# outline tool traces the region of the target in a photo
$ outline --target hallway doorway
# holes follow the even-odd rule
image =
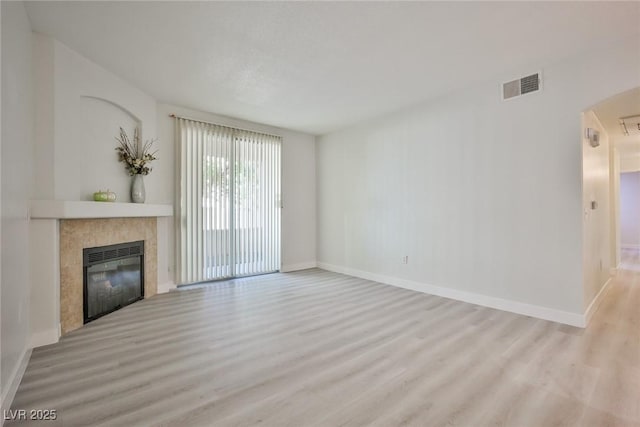
[[[619,268],[627,270],[640,271],[640,171],[634,170],[620,172],[620,207],[619,212],[620,234],[620,259]],[[630,154],[636,158],[637,153]]]
[[[585,113],[591,119],[583,122],[584,137],[588,139],[587,132],[599,132],[599,140],[606,145],[604,149],[608,155],[608,174],[601,170],[599,180],[603,183],[608,179],[608,189],[604,189],[599,199],[607,199],[608,209],[608,226],[608,237],[600,242],[602,251],[608,242],[608,255],[611,273],[615,273],[619,269],[640,271],[640,86],[616,95],[601,102]],[[584,194],[585,202],[589,202],[591,198],[596,199],[592,191]],[[585,153],[595,150],[586,144]]]

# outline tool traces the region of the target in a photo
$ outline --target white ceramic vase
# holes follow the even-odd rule
[[[133,176],[131,188],[131,198],[132,202],[137,203],[144,203],[145,201],[146,195],[143,177],[140,173]]]

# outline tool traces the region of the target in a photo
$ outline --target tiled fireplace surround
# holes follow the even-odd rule
[[[103,202],[81,201],[33,200],[30,207],[30,245],[32,249],[30,286],[31,290],[31,309],[30,314],[31,348],[58,342],[60,336],[67,334],[83,326],[83,249],[88,248],[143,240],[145,244],[144,276],[145,299],[159,293],[168,291],[174,286],[169,268],[169,236],[173,229],[173,206],[165,204],[107,203]]]
[[[61,331],[63,335],[78,328],[83,325],[83,249],[135,241],[144,240],[145,247],[144,268],[144,297],[147,298],[157,294],[157,218],[112,218],[90,219],[65,219],[60,221],[59,232],[60,240],[60,315]]]

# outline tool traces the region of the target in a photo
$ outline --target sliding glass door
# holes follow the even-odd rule
[[[184,119],[176,118],[177,138],[179,145],[179,212],[177,269],[180,283],[184,284],[277,271],[280,267],[280,164],[281,138],[273,136]]]

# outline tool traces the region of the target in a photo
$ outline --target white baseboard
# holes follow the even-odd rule
[[[612,282],[613,277],[610,277],[605,283],[602,287],[598,293],[591,302],[587,309],[585,313],[585,327],[588,325],[592,317],[598,309],[608,290],[610,286],[609,286]]]
[[[19,362],[7,381],[8,387],[3,393],[1,403],[1,409],[3,416],[6,411],[10,409],[14,398],[28,364],[32,352],[32,348],[28,348],[23,353]],[[2,424],[4,423],[4,415],[1,420]]]
[[[160,294],[167,293],[177,288],[176,284],[172,282],[166,282],[168,283],[158,284],[157,287],[157,293]]]
[[[35,348],[40,347],[46,345],[57,343],[59,340],[60,335],[59,334],[58,328],[37,332],[31,334],[30,343],[30,348]]]
[[[520,302],[463,291],[387,276],[320,262],[316,265],[323,269],[353,276],[386,284],[429,294],[505,311],[583,328],[587,325],[584,315]]]
[[[317,267],[317,265],[316,261],[309,261],[307,262],[298,263],[294,264],[282,265],[280,269],[280,272],[289,272],[308,269]]]

